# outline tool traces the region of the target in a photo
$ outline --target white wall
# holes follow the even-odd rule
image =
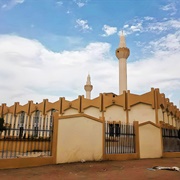
[[[123,107],[117,106],[118,105],[113,105],[109,107],[108,107],[104,113],[105,119],[107,121],[117,121],[126,122],[126,111],[124,111]]]
[[[58,132],[57,153],[57,163],[66,163],[80,161],[84,160],[86,161],[101,160],[103,155],[102,133],[102,123],[93,120],[85,117],[75,117],[77,118],[60,119],[58,125]]]
[[[67,109],[66,112],[65,110],[63,115],[69,115],[78,114],[79,113],[78,110],[71,108],[69,109]]]
[[[98,108],[92,107],[90,107],[84,110],[84,114],[86,114],[97,118],[102,117],[102,112],[100,112]]]
[[[140,158],[158,158],[162,157],[162,142],[161,129],[151,124],[146,124],[144,125],[139,127],[139,135],[140,153]]]
[[[129,112],[129,122],[138,121],[140,122],[138,123],[144,123],[142,122],[150,121],[154,123],[156,123],[155,114],[155,110],[153,109],[152,108],[150,105],[146,105],[146,104],[139,103],[139,104],[132,106],[130,111]]]

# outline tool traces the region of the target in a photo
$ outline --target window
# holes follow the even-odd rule
[[[22,138],[23,137],[24,125],[25,113],[26,112],[22,111],[19,116],[19,127],[20,129],[19,134],[19,138]]]
[[[53,113],[57,111],[55,109],[51,109],[50,114],[50,125],[51,129],[53,125]]]
[[[24,123],[25,116],[25,112],[22,111],[20,115],[20,127],[22,127]]]
[[[120,136],[120,124],[109,124],[109,136],[113,137],[115,134],[115,137]]]
[[[114,124],[109,124],[109,136],[112,136],[110,137],[114,136]]]
[[[34,120],[34,137],[38,137],[38,131],[40,116],[40,111],[35,111]]]
[[[119,124],[115,124],[115,136],[120,136],[120,125]]]

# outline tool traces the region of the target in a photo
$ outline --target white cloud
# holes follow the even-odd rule
[[[113,27],[106,25],[104,25],[102,29],[105,33],[101,36],[109,36],[115,34],[117,31],[117,27]]]
[[[7,0],[6,4],[2,5],[3,6],[1,8],[5,9],[9,9],[8,10],[13,8],[14,7],[19,4],[21,4],[25,2],[25,0]]]
[[[87,4],[88,0],[74,0],[74,1],[80,9],[82,7],[85,6]]]
[[[154,20],[154,18],[149,16],[144,17],[144,19],[148,21],[150,20]]]
[[[130,29],[134,32],[141,31],[142,29],[142,23],[138,23],[135,25],[130,26]]]
[[[134,33],[138,33],[143,31],[143,25],[144,19],[142,19],[135,17],[133,20],[128,22],[128,23],[126,22],[123,27],[124,31],[125,36],[126,35]],[[118,35],[120,33],[119,31]]]
[[[130,25],[126,24],[122,27],[124,28],[128,28],[129,26]]]
[[[88,21],[87,20],[77,19],[76,22],[77,23],[76,27],[80,27],[79,28],[84,31],[91,30],[93,29],[88,25]]]
[[[63,4],[63,2],[62,1],[57,1],[56,3],[58,6],[62,6]]]
[[[157,50],[166,52],[167,50],[167,52],[176,53],[180,50],[180,31],[177,31],[177,32],[173,34],[169,34],[166,36],[161,38],[157,41],[152,41],[149,43],[152,47],[152,48]]]
[[[160,88],[161,92],[165,93],[167,97],[170,94],[178,94],[180,90],[180,78],[179,73],[180,63],[179,59],[180,55],[180,31],[178,31],[174,34],[169,34],[157,40],[151,41],[148,45],[152,48],[148,49],[154,52],[153,53],[151,57],[143,59],[140,59],[142,60],[131,63],[130,62],[128,66],[129,78],[129,85],[130,89],[135,89],[137,93],[138,92],[143,90],[146,91],[151,87],[149,86],[153,87]],[[179,100],[177,96],[173,96],[171,100],[177,105]]]
[[[176,5],[175,3],[171,3],[164,6],[161,6],[160,9],[164,11],[171,11],[171,14],[169,15],[173,15],[176,14],[177,10]]]
[[[17,4],[19,3],[20,4],[24,2],[26,0],[13,0],[11,1]]]
[[[167,31],[173,29],[177,30],[178,29],[180,28],[180,20],[176,20],[170,19],[171,20],[167,20],[160,22],[153,22],[148,24],[144,29],[144,31],[149,31],[153,32],[153,31],[157,33],[159,33],[163,31]]]
[[[145,32],[152,33],[160,34],[162,32],[166,32],[170,30],[178,30],[180,27],[180,19],[176,19],[168,18],[161,20],[163,21],[158,21],[155,19],[151,19],[150,17],[146,18],[144,16],[144,19],[136,19],[128,23],[128,24],[126,23],[123,27],[125,30],[126,35],[136,33],[138,32],[138,34],[141,33]]]
[[[35,40],[31,40],[16,36],[4,35],[0,35],[0,64],[0,90],[1,98],[0,103],[5,102],[11,105],[16,101],[20,101],[22,105],[29,100],[33,100],[36,102],[42,102],[42,99],[48,98],[49,100],[53,102],[58,100],[60,96],[70,100],[78,97],[78,95],[85,94],[83,87],[85,83],[88,72],[90,72],[93,86],[92,97],[96,97],[102,92],[111,92],[118,93],[118,60],[110,55],[110,44],[98,42],[90,44],[78,51],[64,51],[57,53],[47,50],[42,44]],[[180,90],[180,79],[179,75],[180,61],[179,62],[180,53],[178,49],[180,49],[180,32],[176,32],[175,34],[169,34],[166,36],[155,41],[150,42],[151,50],[155,52],[151,57],[143,59],[139,61],[128,63],[128,88],[134,93],[144,93],[150,90],[151,87],[155,87],[160,88],[161,92],[166,93],[167,98],[171,93],[173,102],[178,103],[178,100],[174,98],[174,93],[178,93]]]
[[[97,84],[94,92],[97,96],[99,93],[99,88],[103,91],[102,87],[108,89],[109,88],[113,90],[114,87],[108,85],[104,78],[102,82],[97,83],[102,74],[106,73],[107,80],[109,79],[108,75],[112,69],[116,66],[113,62],[111,64],[112,59],[109,55],[110,45],[107,43],[92,43],[78,51],[64,51],[60,53],[57,53],[47,50],[43,45],[36,41],[23,38],[16,36],[2,35],[0,38],[0,61],[1,65],[0,68],[0,83],[1,103],[6,102],[11,104],[16,101],[20,101],[21,103],[25,103],[29,100],[40,101],[44,98],[48,98],[53,101],[58,100],[59,96],[64,96],[70,98],[76,98],[80,94],[84,94],[83,86],[86,81],[87,72],[91,72],[92,80]],[[103,68],[103,72],[98,71]]]

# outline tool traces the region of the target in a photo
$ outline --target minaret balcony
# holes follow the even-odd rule
[[[93,87],[92,85],[85,85],[84,87],[85,91],[92,91]]]
[[[117,49],[116,50],[116,57],[119,59],[123,58],[126,59],[128,58],[130,54],[130,50],[126,47],[121,47]]]

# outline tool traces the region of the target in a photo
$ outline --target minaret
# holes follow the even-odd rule
[[[118,58],[119,62],[119,94],[123,94],[123,91],[127,91],[127,58],[128,58],[130,54],[130,51],[126,46],[125,38],[122,31],[122,34],[120,36],[120,41],[119,48],[116,49],[116,57]]]
[[[86,92],[86,97],[87,99],[91,99],[91,92],[93,88],[92,84],[91,86],[90,76],[88,73],[86,84],[84,87],[84,88]]]

